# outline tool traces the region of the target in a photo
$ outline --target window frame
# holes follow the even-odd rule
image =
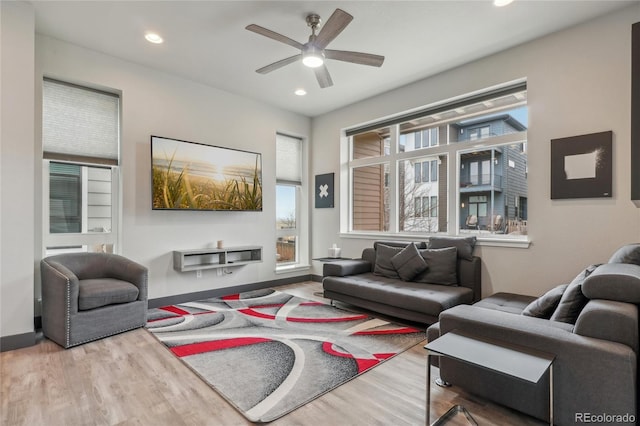
[[[277,244],[278,238],[295,235],[296,245],[295,249],[296,257],[294,262],[279,263],[274,255],[275,263],[275,273],[278,274],[301,270],[306,270],[310,268],[309,257],[309,212],[308,207],[309,201],[308,180],[308,157],[307,138],[300,136],[293,135],[290,133],[277,131],[275,135],[275,150],[277,150],[277,138],[282,137],[295,139],[299,142],[300,181],[294,181],[278,179],[277,173],[277,151],[275,165],[276,169],[274,192],[274,214],[276,220],[275,227],[275,238],[274,242]],[[276,210],[277,206],[277,190],[278,186],[290,186],[295,188],[295,228],[281,229],[277,229],[277,221],[278,219]]]
[[[401,132],[400,127],[408,117],[420,118],[419,113],[402,114],[380,121],[377,128],[375,122],[362,126],[344,130],[342,143],[347,145],[346,150],[342,150],[344,178],[340,189],[348,201],[341,209],[340,236],[346,238],[377,238],[384,237],[415,238],[416,232],[403,232],[399,230],[398,216],[400,207],[398,201],[399,192],[398,181],[399,162],[422,157],[447,157],[446,185],[448,198],[446,202],[447,220],[447,235],[467,235],[461,232],[460,217],[460,175],[461,155],[481,145],[483,149],[498,146],[519,143],[526,147],[527,139],[527,129],[520,130],[476,140],[464,140],[460,141],[446,137],[444,141],[438,140],[437,145],[408,151],[401,150],[400,140],[404,141],[404,148],[408,142],[406,135],[411,132]],[[392,190],[390,198],[390,225],[388,231],[359,231],[353,229],[353,169],[377,164],[389,164],[389,186]],[[353,137],[360,132],[370,131],[389,127],[390,151],[377,157],[353,159]],[[529,235],[517,236],[490,234],[492,235],[477,235],[479,241],[484,241],[491,245],[527,248],[530,244]],[[457,121],[492,115],[527,106],[526,94],[524,99],[477,114],[472,114]],[[443,102],[449,105],[470,105],[484,94],[475,94],[466,101]],[[439,139],[443,134],[436,123],[423,131],[435,131]],[[526,92],[526,83],[522,81],[512,86]],[[446,124],[447,133],[451,134],[451,125],[456,120],[442,120]],[[438,106],[424,108],[425,111],[445,111]],[[444,214],[443,210],[436,208],[441,197],[437,197],[435,213]],[[432,217],[433,206],[425,216]],[[418,177],[415,175],[413,181],[418,185]],[[430,233],[420,232],[427,237]],[[493,171],[493,166],[489,163],[489,168]],[[439,161],[435,161],[438,169]],[[438,173],[439,179],[444,178]],[[511,93],[517,93],[514,88]],[[444,185],[436,180],[440,186]],[[414,164],[414,173],[417,168]]]
[[[41,147],[42,163],[42,174],[41,178],[42,186],[42,239],[41,248],[43,257],[54,254],[67,252],[90,251],[99,251],[112,252],[117,254],[121,252],[120,243],[121,239],[122,219],[121,199],[122,195],[120,159],[121,151],[121,131],[122,97],[116,92],[109,92],[91,87],[43,77],[41,81],[43,96],[42,100],[43,110],[41,119],[43,128],[45,119],[45,101],[44,88],[45,84],[53,84],[74,89],[80,89],[86,94],[94,93],[103,98],[111,98],[115,100],[113,141],[114,145],[104,154],[71,153],[63,149],[64,153],[48,149],[44,143],[44,135]],[[77,166],[109,170],[111,185],[110,203],[111,207],[110,230],[106,231],[91,231],[86,229],[88,219],[89,197],[88,173],[81,173],[80,201],[82,205],[81,209],[81,232],[51,233],[50,222],[51,205],[50,200],[50,188],[51,182],[50,167],[51,163],[71,164]]]
[[[120,168],[116,166],[110,166],[71,162],[66,163],[82,166],[110,169],[111,181],[111,230],[102,232],[94,231],[85,231],[65,233],[51,233],[50,228],[50,163],[62,163],[58,160],[43,159],[42,180],[42,188],[43,212],[42,216],[43,230],[43,240],[42,249],[45,256],[69,250],[76,251],[85,251],[84,247],[94,247],[102,245],[112,245],[114,253],[120,253],[119,238],[121,224],[120,205]],[[82,213],[82,220],[85,221],[86,210],[83,206]],[[80,199],[85,202],[85,198]]]

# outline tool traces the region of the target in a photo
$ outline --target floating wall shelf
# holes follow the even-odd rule
[[[173,263],[175,271],[184,272],[199,270],[239,266],[255,263],[262,262],[262,246],[240,246],[238,247],[194,249],[188,250],[177,250],[173,252]]]

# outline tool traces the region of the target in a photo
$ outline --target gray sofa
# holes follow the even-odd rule
[[[481,291],[481,281],[480,258],[472,255],[475,244],[475,238],[434,238],[429,243],[421,242],[414,243],[382,241],[375,242],[373,248],[367,248],[363,250],[361,259],[326,263],[323,268],[323,285],[325,297],[390,316],[411,321],[429,324],[436,322],[440,313],[447,309],[460,304],[469,304],[480,299]],[[409,275],[398,276],[396,268],[389,263],[389,258],[384,259],[383,252],[392,258],[403,250],[414,249],[408,245],[413,245],[428,267],[407,280],[417,269],[412,269]],[[400,266],[400,272],[417,259],[414,252],[414,258]]]
[[[638,305],[640,301],[640,243],[620,248],[607,264],[591,266],[580,273],[570,284],[555,287],[539,298],[507,293],[497,293],[471,306],[458,306],[441,313],[439,322],[428,328],[427,335],[429,342],[452,330],[484,338],[495,339],[554,354],[554,418],[557,425],[570,425],[586,423],[586,416],[608,415],[610,422],[635,424],[638,404],[637,384],[638,378],[637,359],[639,346],[638,323]],[[549,379],[546,374],[538,384],[532,384],[442,357],[439,362],[441,379],[470,392],[546,421],[549,417]]]

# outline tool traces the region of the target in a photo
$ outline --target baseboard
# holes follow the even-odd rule
[[[16,335],[4,336],[0,337],[0,352],[3,352],[27,347],[35,345],[36,341],[36,335],[35,331]]]
[[[155,308],[209,298],[250,291],[290,284],[307,281],[316,281],[315,276],[310,274],[298,276],[248,284],[196,292],[182,294],[158,298],[149,299],[148,304],[148,308]]]
[[[312,281],[317,282],[322,282],[322,279],[323,277],[319,275],[312,275],[311,278]]]

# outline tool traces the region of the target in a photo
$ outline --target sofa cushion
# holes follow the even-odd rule
[[[640,243],[634,244],[629,244],[622,247],[617,250],[610,258],[608,263],[628,263],[633,264],[640,265]]]
[[[428,267],[424,272],[420,273],[413,278],[415,282],[445,285],[458,285],[457,268],[457,247],[450,247],[438,249],[428,249],[420,250],[420,254],[425,260]]]
[[[492,295],[475,303],[473,306],[504,312],[516,314],[521,314],[526,307],[536,298],[532,296],[503,292],[499,292]]]
[[[582,290],[585,296],[591,299],[601,299],[640,304],[640,265],[624,263],[611,263],[601,265],[586,278],[583,284]]]
[[[79,280],[79,293],[78,306],[79,310],[88,310],[114,304],[133,302],[138,298],[139,290],[136,286],[128,282],[111,278],[103,278],[99,279],[91,279]]]
[[[398,247],[393,247],[382,244],[377,244],[376,249],[376,259],[374,269],[374,274],[391,278],[400,278],[395,268],[391,262],[391,258],[400,252],[404,248]]]
[[[407,310],[422,313],[436,317],[444,310],[463,303],[471,303],[473,299],[473,291],[469,288],[458,286],[444,286],[440,285],[409,282],[377,276],[372,273],[367,273],[346,277],[324,277],[323,282],[324,290],[343,294],[361,299],[383,304],[400,307]]]
[[[425,271],[428,267],[426,262],[418,250],[415,244],[411,243],[394,256],[391,259],[391,263],[396,270],[401,279],[405,281],[410,281],[418,274]]]
[[[476,236],[460,237],[448,237],[434,236],[429,238],[428,249],[435,249],[451,247],[455,247],[457,250],[457,256],[464,259],[472,260],[473,256],[473,252],[476,242]]]
[[[532,302],[522,311],[522,315],[535,317],[549,319],[556,309],[564,292],[567,288],[569,284],[563,284],[549,290],[543,295]]]
[[[588,301],[588,299],[582,292],[582,285],[585,280],[599,265],[590,265],[578,274],[568,286],[564,292],[556,309],[553,313],[550,318],[553,321],[566,322],[564,323],[575,324],[578,316]]]

